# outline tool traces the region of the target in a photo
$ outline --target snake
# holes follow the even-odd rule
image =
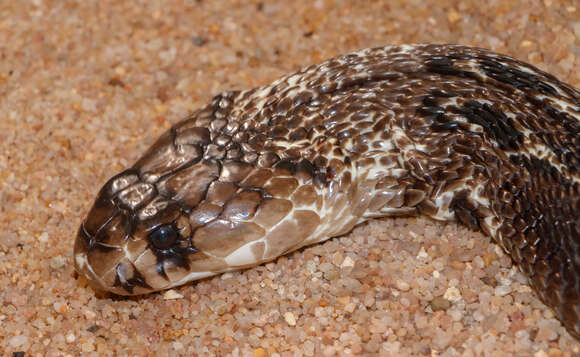
[[[490,236],[528,277],[532,288],[574,337],[580,337],[580,92],[551,75],[517,59],[480,48],[447,44],[415,44],[363,49],[307,67],[258,88],[223,92],[166,131],[134,164],[106,182],[79,228],[74,247],[74,269],[97,289],[120,295],[138,295],[167,289],[216,274],[253,267],[300,248],[351,232],[354,226],[377,217],[425,216],[438,221],[454,221]]]

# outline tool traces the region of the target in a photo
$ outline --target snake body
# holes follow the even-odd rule
[[[529,277],[533,288],[573,335],[580,336],[580,93],[552,76],[518,60],[481,49],[452,45],[407,45],[368,49],[324,61],[254,90],[224,92],[184,120],[174,125],[131,167],[107,181],[78,232],[74,250],[76,270],[101,289],[124,295],[144,294],[220,273],[258,265],[304,246],[349,232],[354,226],[374,217],[424,215],[440,221],[455,220],[491,236]]]

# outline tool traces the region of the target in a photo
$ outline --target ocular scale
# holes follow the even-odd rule
[[[530,65],[486,50],[453,45],[413,45],[366,49],[302,69],[271,84],[246,91],[231,91],[215,96],[211,102],[171,128],[131,167],[107,181],[80,228],[75,245],[75,268],[98,288],[124,295],[136,295],[165,289],[219,273],[255,266],[297,249],[344,233],[372,217],[422,215],[441,221],[456,220],[474,229],[481,230],[499,243],[527,275],[542,300],[548,304],[573,335],[580,335],[580,92]]]

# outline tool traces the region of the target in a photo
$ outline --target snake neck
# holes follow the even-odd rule
[[[286,251],[347,232],[356,224],[375,216],[425,215],[437,220],[456,220],[473,229],[480,230],[498,242],[528,276],[541,297],[575,335],[579,335],[580,248],[580,96],[578,92],[547,74],[516,60],[481,50],[450,46],[402,47],[387,49],[371,49],[339,58],[284,78],[270,86],[239,94],[241,103],[233,108],[232,117],[253,117],[252,126],[259,128],[254,136],[266,151],[274,152],[291,168],[299,162],[308,162],[316,173],[327,175],[322,188],[314,188],[323,203],[316,211],[316,227],[302,238],[294,240]],[[309,185],[308,178],[297,186]]]

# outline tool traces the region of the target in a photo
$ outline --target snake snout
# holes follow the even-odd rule
[[[87,231],[85,227],[85,221],[83,221],[76,237],[74,248],[74,269],[79,275],[83,276],[93,285],[99,287],[103,285],[100,278],[93,268],[89,260],[89,254],[93,248],[95,243],[94,236]]]

